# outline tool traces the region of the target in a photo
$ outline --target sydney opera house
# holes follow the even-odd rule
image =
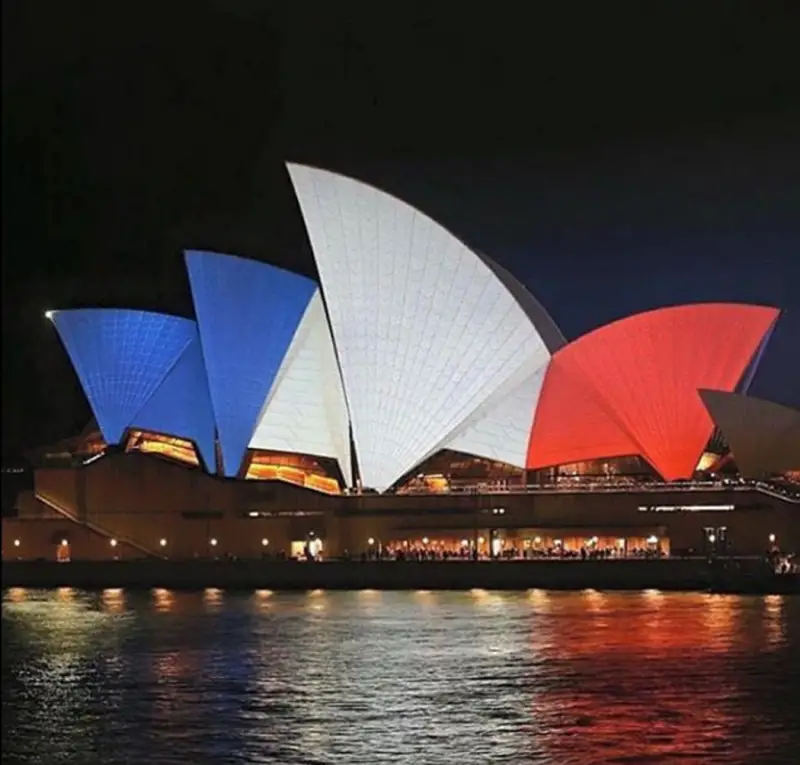
[[[36,451],[33,490],[20,496],[17,518],[4,520],[3,558],[175,556],[360,555],[421,549],[425,555],[533,556],[574,554],[581,549],[608,556],[722,552],[760,554],[771,544],[797,548],[800,535],[800,412],[746,395],[779,314],[779,308],[725,303],[662,307],[618,320],[568,342],[540,303],[508,271],[408,204],[359,181],[308,166],[288,166],[315,259],[319,281],[250,259],[192,250],[184,254],[194,306],[193,319],[129,309],[53,310],[49,314],[95,417],[82,434]]]

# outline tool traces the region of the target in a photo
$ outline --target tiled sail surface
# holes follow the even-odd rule
[[[134,417],[131,426],[193,441],[209,473],[215,473],[215,424],[201,348],[196,326],[192,321],[194,331],[192,339],[153,394]]]
[[[620,320],[593,331],[561,349],[552,357],[534,421],[528,455],[528,468],[614,456],[629,442],[667,480],[691,477],[714,426],[697,393],[699,387],[734,391],[763,339],[778,317],[776,308],[730,304],[701,304],[658,309]],[[598,453],[597,440],[619,445],[612,452]],[[580,406],[574,396],[576,385],[581,389]],[[559,379],[569,380],[569,385],[559,385]]]
[[[347,485],[351,483],[351,469],[348,414],[342,381],[321,294],[317,291],[309,304],[284,360],[276,381],[262,409],[262,413],[249,448],[282,451],[336,458]]]
[[[187,251],[185,255],[195,309],[225,476],[236,476],[260,415],[261,408],[275,380],[285,355],[316,287],[312,280],[276,267],[239,257],[199,251]]]
[[[109,445],[119,443],[125,431],[146,401],[150,398],[195,335],[194,322],[182,318],[150,312],[124,309],[79,309],[53,312],[52,319],[76,371],[104,438]]]
[[[744,476],[754,478],[800,470],[800,411],[777,403],[718,390],[701,390],[699,394],[707,410],[727,440],[738,468]]]
[[[535,416],[528,454],[527,467],[533,469],[550,467],[604,457],[639,455],[643,449],[635,437],[622,426],[600,397],[591,382],[581,373],[569,369],[567,365],[556,363],[557,353],[547,370]]]
[[[519,381],[513,380],[499,390],[463,424],[461,428],[446,441],[446,448],[523,468],[526,464],[527,451],[534,414],[546,371],[546,363],[521,376]]]
[[[490,266],[443,227],[404,202],[358,181],[306,166],[288,166],[317,263],[344,381],[362,484],[382,492],[427,456],[448,445],[448,441],[497,391],[530,365],[545,366],[551,353],[526,312]]]
[[[549,358],[536,355],[527,366],[493,393],[486,402],[471,415],[445,443],[446,448],[506,463],[521,468],[525,467],[531,428]],[[528,290],[511,273],[484,254],[478,254],[514,297],[530,319],[551,354],[566,344],[566,340],[547,312]]]

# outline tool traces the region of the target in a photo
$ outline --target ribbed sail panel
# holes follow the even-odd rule
[[[199,337],[195,326],[194,337],[152,395],[133,419],[131,426],[193,441],[209,473],[216,472],[215,457],[215,424]]]
[[[317,263],[344,380],[362,484],[382,492],[428,455],[448,446],[447,440],[522,369],[545,367],[551,353],[523,307],[489,265],[442,226],[404,202],[363,183],[322,170],[290,164],[289,169]]]
[[[733,391],[779,313],[774,308],[729,304],[700,304],[657,309],[614,322],[583,336],[554,354],[547,377],[561,375],[580,382],[582,392],[590,391],[595,408],[606,416],[608,425],[603,432],[610,438],[612,421],[620,433],[638,445],[638,452],[667,480],[691,477],[714,426],[697,393],[699,387]],[[617,455],[596,453],[587,427],[585,439],[576,437],[582,431],[578,415],[582,408],[574,406],[569,391],[546,380],[532,430],[528,467],[535,468],[549,464],[559,432],[569,429],[576,433],[573,461]]]
[[[249,444],[250,448],[290,452],[335,458],[338,462],[346,483],[350,484],[352,475],[349,438],[349,420],[342,382],[321,295],[318,290],[310,302],[285,358],[276,382],[265,403],[255,432]]]
[[[105,440],[110,444],[119,443],[136,414],[155,391],[191,341],[196,331],[193,321],[177,317],[144,311],[121,309],[82,309],[55,311],[51,316],[77,374]]]
[[[302,317],[316,288],[312,280],[270,265],[233,256],[189,250],[185,255],[222,457],[223,471],[226,476],[237,475],[256,425],[263,404],[273,384]]]

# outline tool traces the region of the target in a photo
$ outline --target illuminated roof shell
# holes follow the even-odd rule
[[[52,320],[72,362],[105,440],[108,444],[118,444],[139,411],[160,385],[169,371],[196,335],[195,323],[191,320],[152,312],[123,309],[93,308],[55,311],[51,314]]]
[[[249,445],[251,449],[261,449],[336,458],[347,486],[353,484],[350,451],[349,419],[340,372],[321,294],[317,291],[308,306],[282,363],[281,368],[263,406],[259,420]]]
[[[800,411],[796,409],[765,400],[717,390],[700,390],[699,394],[707,410],[727,440],[737,466],[743,476],[754,478],[800,470]]]
[[[466,437],[461,429],[481,410],[492,408],[494,395],[505,385],[546,366],[551,352],[523,306],[491,266],[439,224],[406,203],[361,182],[326,171],[297,165],[287,167],[296,191],[319,272],[344,381],[362,484],[382,492],[428,456]],[[531,385],[526,409],[533,413],[539,388]],[[491,437],[488,432],[481,439],[469,438],[474,445]],[[526,452],[522,448],[516,459],[522,463]],[[492,428],[495,439],[503,429]],[[500,447],[491,442],[489,451]]]
[[[698,304],[657,309],[622,319],[590,332],[554,354],[546,375],[532,429],[528,457],[529,469],[593,459],[639,453],[667,480],[691,477],[714,425],[696,393],[699,387],[733,391],[779,315],[775,308],[732,304]]]
[[[314,282],[306,277],[263,263],[233,256],[189,250],[185,255],[220,446],[223,470],[225,476],[236,476],[258,421],[262,406],[275,380],[285,355],[316,288]]]
[[[194,336],[157,388],[130,423],[132,427],[185,439],[192,441],[208,472],[216,472],[215,425],[199,337],[193,321]]]

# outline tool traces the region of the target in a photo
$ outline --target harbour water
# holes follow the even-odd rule
[[[800,762],[800,598],[793,596],[746,597],[695,593],[511,592],[226,592],[30,590],[5,589],[2,612],[2,762],[163,765],[174,763],[457,764],[719,763],[748,765]]]

